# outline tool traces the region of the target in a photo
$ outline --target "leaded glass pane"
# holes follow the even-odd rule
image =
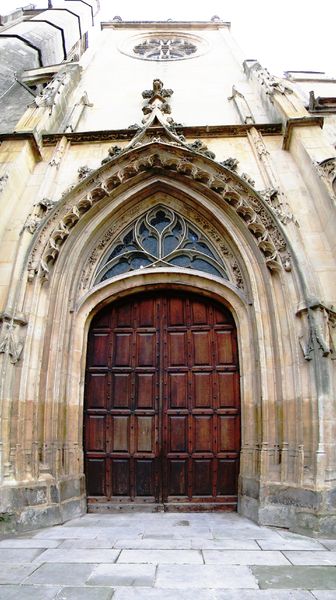
[[[181,216],[170,209],[163,206],[159,206],[152,209],[138,219],[114,242],[96,275],[96,284],[121,274],[151,266],[167,268],[169,266],[195,269],[227,279],[228,277],[224,262],[212,246],[211,242],[199,231]]]

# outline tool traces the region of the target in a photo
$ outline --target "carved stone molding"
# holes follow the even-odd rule
[[[255,180],[254,180],[246,173],[242,173],[241,176],[241,178],[245,180],[251,187],[254,187],[255,185]]]
[[[34,98],[33,105],[38,108],[41,107],[49,107],[49,115],[51,115],[58,98],[62,95],[63,91],[68,85],[75,73],[78,77],[81,68],[77,65],[71,64],[67,64],[61,70],[57,72],[48,84],[39,95]]]
[[[224,160],[224,161],[219,162],[219,164],[230,170],[234,172],[237,172],[237,170],[239,162],[237,159],[230,157],[229,158]]]
[[[6,173],[1,176],[0,177],[0,192],[1,194],[4,190],[4,189],[6,186],[9,177],[7,173]]]
[[[165,114],[171,114],[171,108],[169,104],[166,99],[171,97],[173,93],[173,89],[165,89],[163,86],[163,82],[159,79],[153,79],[153,85],[152,90],[145,90],[142,92],[142,96],[146,101],[142,109],[145,116],[142,122],[146,124],[148,120],[148,115],[150,115],[158,110]]]
[[[314,164],[318,174],[326,186],[328,190],[330,197],[336,202],[336,157],[332,157],[319,162],[315,162]]]
[[[193,142],[189,144],[186,144],[188,148],[189,148],[204,155],[213,160],[217,157],[216,156],[215,153],[209,150],[208,147],[200,140],[198,139]]]
[[[122,149],[120,146],[116,145],[112,146],[108,149],[108,154],[101,162],[102,165],[107,163],[107,162],[111,160],[120,154],[121,154],[122,150]]]
[[[1,325],[0,336],[0,352],[8,356],[11,363],[16,364],[20,359],[24,345],[20,331],[27,323],[24,314],[15,314],[11,311],[7,311],[0,314],[0,321]]]
[[[55,203],[48,198],[44,198],[35,204],[31,213],[28,217],[24,225],[24,229],[26,229],[29,233],[34,234],[43,220],[52,209],[54,207]]]
[[[166,89],[162,86],[164,86],[163,82],[159,79],[154,79],[153,81],[153,85],[152,89],[148,90],[144,90],[142,93],[142,97],[145,99],[152,100],[156,96],[163,98],[167,98],[171,97],[173,93],[173,89]]]
[[[257,61],[251,66],[250,71],[254,71],[259,82],[265,92],[270,98],[271,102],[274,94],[278,93],[282,95],[292,94],[293,90],[288,86],[287,86],[283,80],[272,75],[267,69],[262,67]]]
[[[93,172],[94,169],[90,168],[86,165],[82,165],[84,166],[79,167],[78,172],[78,180],[81,181],[84,179]]]
[[[111,161],[83,183],[77,186],[70,193],[74,200],[62,203],[62,207],[52,213],[52,218],[41,231],[41,236],[33,249],[30,260],[30,277],[32,277],[38,266],[43,277],[47,278],[51,267],[57,259],[61,248],[73,228],[92,205],[115,193],[119,186],[129,184],[132,179],[138,177],[142,172],[163,173],[175,172],[176,176],[192,180],[212,191],[234,210],[237,215],[254,237],[257,245],[264,257],[266,264],[271,271],[278,270],[284,266],[290,271],[290,258],[287,247],[286,241],[274,215],[265,205],[260,196],[255,192],[238,176],[210,160],[190,151],[165,144],[151,143],[129,153],[123,153],[117,160]],[[37,255],[41,257],[36,263]]]
[[[209,125],[187,126],[183,126],[184,135],[188,138],[200,138],[239,137],[245,137],[252,126],[254,127],[264,135],[281,135],[282,131],[282,123],[263,123],[261,124]],[[134,123],[127,128],[86,132],[80,132],[50,133],[42,135],[43,146],[51,146],[56,144],[62,136],[68,140],[75,144],[84,144],[92,142],[110,142],[114,140],[123,140],[128,141],[133,138],[135,130],[143,128],[138,123]],[[19,134],[0,134],[0,140],[5,139],[14,139],[19,138]],[[28,133],[24,136],[28,139]]]
[[[298,226],[300,226],[298,222],[291,211],[288,204],[281,201],[281,193],[279,189],[273,188],[266,188],[266,189],[259,191],[259,193],[271,208],[277,216],[280,221],[285,225],[289,222],[294,222]]]
[[[255,153],[267,183],[267,188],[264,190],[259,192],[264,199],[274,212],[282,223],[286,225],[287,223],[291,221],[298,225],[298,223],[291,210],[284,193],[281,188],[281,183],[272,162],[270,154],[264,142],[262,135],[254,126],[247,134],[250,143]]]
[[[62,136],[58,141],[55,150],[51,159],[49,162],[49,166],[59,168],[60,164],[65,152],[68,142],[67,138],[66,136]]]
[[[303,320],[303,332],[299,337],[300,344],[305,360],[309,361],[312,360],[315,353],[321,353],[323,357],[329,357],[333,360],[336,360],[336,311],[332,305],[328,306],[321,302],[316,301],[299,308],[296,314]]]

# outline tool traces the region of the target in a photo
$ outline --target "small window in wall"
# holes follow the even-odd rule
[[[199,270],[228,280],[227,270],[224,263],[208,239],[192,224],[169,208],[159,206],[152,209],[146,214],[142,216],[123,232],[110,248],[98,272],[95,280],[96,284],[122,274],[140,269],[151,267],[179,267]]]

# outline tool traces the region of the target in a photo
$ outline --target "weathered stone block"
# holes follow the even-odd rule
[[[321,504],[321,494],[312,490],[296,488],[275,486],[268,486],[267,493],[265,489],[265,499],[267,503],[274,504],[278,504],[288,506],[294,506],[300,508],[302,507],[310,509],[317,510]]]
[[[68,499],[81,496],[83,492],[82,491],[81,479],[67,479],[69,480],[64,480],[60,482],[59,487],[60,501],[68,500]]]
[[[79,516],[86,512],[86,503],[84,499],[75,499],[61,504],[61,509],[60,507],[62,518],[62,522],[66,521]]]
[[[242,477],[240,480],[240,486],[241,494],[252,498],[257,499],[259,498],[260,490],[260,485],[258,480],[252,478]]]

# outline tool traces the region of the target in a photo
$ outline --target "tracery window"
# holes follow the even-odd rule
[[[96,276],[95,283],[99,283],[115,276],[136,270],[151,267],[181,267],[199,270],[228,280],[228,275],[223,261],[213,247],[210,241],[192,224],[171,209],[163,206],[157,206],[140,217],[115,240]]]
[[[155,38],[149,38],[136,45],[133,49],[133,53],[149,60],[164,61],[181,59],[189,57],[197,51],[197,45],[186,39],[175,37],[157,37]]]

